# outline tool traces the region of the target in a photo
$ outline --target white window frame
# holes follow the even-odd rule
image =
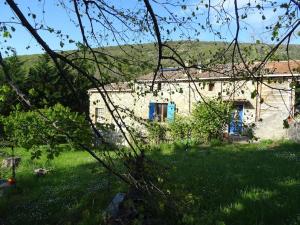
[[[103,107],[98,107],[96,108],[95,109],[95,121],[98,123],[102,123],[104,122],[104,118],[105,110]]]

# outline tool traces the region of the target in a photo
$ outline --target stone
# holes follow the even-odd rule
[[[37,176],[42,176],[46,175],[49,171],[49,170],[42,168],[37,168],[39,169],[35,169],[34,172]]]
[[[9,185],[6,179],[0,179],[0,188],[9,186]]]
[[[6,189],[12,186],[6,179],[0,179],[0,197],[4,196],[4,193]],[[1,225],[1,222],[0,224]]]
[[[15,167],[18,167],[19,163],[20,165],[21,159],[20,157],[8,157],[10,158],[3,159],[2,163],[2,167],[5,168],[12,168],[14,164]]]
[[[7,182],[0,185],[1,190],[2,188],[6,188],[12,186]]]
[[[107,208],[106,211],[107,216],[115,218],[113,217],[115,217],[119,214],[120,208],[121,203],[123,202],[126,196],[126,194],[124,193],[117,193],[114,197],[113,199]]]

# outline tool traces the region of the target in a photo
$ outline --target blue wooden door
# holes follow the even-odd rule
[[[231,119],[229,127],[229,133],[232,134],[238,134],[242,132],[243,126],[243,105],[237,105],[235,110],[232,112]]]

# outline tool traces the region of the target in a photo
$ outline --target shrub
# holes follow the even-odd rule
[[[169,124],[169,129],[171,138],[176,141],[190,138],[192,129],[192,122],[190,117],[176,116],[175,120]]]
[[[254,132],[255,124],[253,123],[254,124],[245,125],[244,123],[243,134],[244,136],[248,137],[250,141],[259,139],[255,136]]]
[[[157,144],[161,143],[161,141],[165,140],[166,136],[166,127],[163,125],[157,122],[149,122],[147,126],[147,128],[148,134],[150,139],[154,141],[155,144]]]
[[[32,156],[33,158],[37,158],[41,156],[43,149],[47,154],[47,158],[52,158],[60,153],[61,149],[63,149],[58,146],[63,143],[68,143],[70,148],[79,143],[90,146],[92,142],[92,135],[90,127],[88,123],[82,115],[70,111],[70,109],[58,104],[52,107],[39,110],[44,115],[42,115],[37,111],[30,111],[26,112],[14,111],[7,117],[2,117],[0,122],[3,125],[5,138],[18,146],[31,150]]]
[[[205,141],[209,141],[212,139],[222,139],[223,133],[230,120],[231,111],[232,107],[231,104],[219,101],[220,100],[209,100],[207,101],[198,103],[193,110],[192,114],[193,126],[192,136],[197,139],[202,139]]]
[[[223,142],[219,139],[211,139],[210,142],[210,146],[220,146],[224,144],[225,143],[221,143]]]

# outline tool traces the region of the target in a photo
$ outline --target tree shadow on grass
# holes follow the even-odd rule
[[[300,203],[300,145],[289,143],[263,145],[224,145],[211,147],[207,146],[191,146],[187,148],[185,144],[178,143],[174,145],[166,145],[150,152],[150,157],[153,158],[167,169],[168,173],[165,189],[169,189],[172,194],[181,196],[184,202],[181,207],[184,215],[182,224],[295,224],[299,224]],[[58,167],[45,177],[37,178],[32,173],[32,167],[25,165],[31,172],[25,170],[21,173],[17,173],[18,183],[17,189],[0,200],[0,218],[6,220],[8,224],[90,224],[100,224],[103,209],[105,209],[115,193],[124,190],[122,184],[114,177],[100,169],[97,163],[89,162],[80,165],[68,167]]]
[[[174,145],[165,151],[157,151],[152,153],[152,157],[158,160],[163,164],[169,166],[169,189],[175,193],[181,193],[186,199],[186,223],[195,224],[291,224],[300,224],[300,144],[288,143],[263,145],[265,144],[235,145],[225,145],[212,147],[204,146],[194,146],[187,150],[184,145]]]

